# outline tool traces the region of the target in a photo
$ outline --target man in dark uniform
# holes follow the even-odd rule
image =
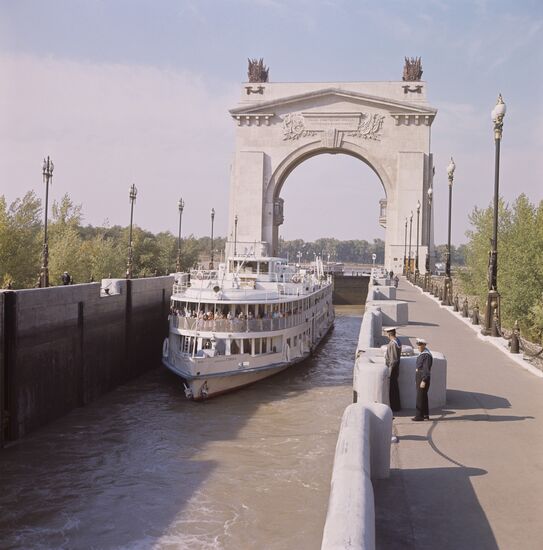
[[[419,350],[419,355],[416,362],[416,388],[417,392],[416,401],[416,416],[411,419],[417,421],[429,420],[428,391],[430,386],[431,374],[431,370],[433,358],[426,346],[426,340],[422,338],[417,338],[416,343]]]
[[[389,400],[391,409],[395,412],[401,409],[399,386],[398,382],[401,350],[401,344],[396,335],[396,328],[394,327],[384,329],[389,339],[385,355],[385,363],[389,370],[390,383],[389,386]]]

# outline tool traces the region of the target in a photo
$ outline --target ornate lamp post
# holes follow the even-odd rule
[[[176,264],[176,272],[181,272],[181,233],[182,217],[183,211],[185,204],[181,197],[178,202],[179,216],[178,239],[177,259]]]
[[[452,156],[447,168],[449,192],[448,215],[448,236],[446,256],[445,278],[444,293],[442,303],[449,306],[452,305],[452,298],[453,294],[451,272],[451,225],[452,203],[452,191],[454,178],[455,164]]]
[[[416,241],[416,245],[415,266],[415,284],[417,283],[419,275],[419,232],[420,214],[421,206],[420,201],[417,201],[417,205],[416,209],[417,213],[417,220]]]
[[[430,276],[430,268],[431,270],[430,261],[431,233],[431,224],[432,208],[433,188],[430,186],[427,192],[428,198],[428,216],[427,239],[427,252],[425,264],[425,280],[424,287],[425,285],[425,290],[429,290]]]
[[[409,218],[409,245],[408,266],[408,273],[410,276],[412,269],[411,270],[412,245],[412,229],[413,215],[413,211],[411,211]]]
[[[502,135],[504,117],[506,113],[506,106],[500,93],[497,102],[491,114],[494,126],[495,148],[495,171],[493,233],[489,262],[488,277],[488,292],[485,316],[485,324],[483,332],[494,336],[498,336],[498,327],[500,324],[500,297],[497,287],[497,256],[498,220],[499,186],[500,146]]]
[[[405,221],[404,244],[404,249],[403,268],[403,274],[407,276],[407,226],[408,222],[406,216]]]
[[[238,219],[238,215],[236,214],[234,218],[234,256],[236,256],[237,252],[237,233]]]
[[[129,238],[128,257],[126,275],[127,280],[132,278],[133,258],[133,244],[132,240],[133,218],[133,214],[134,204],[136,200],[137,194],[137,189],[135,185],[136,184],[132,184],[129,191],[129,198],[131,206],[130,215]]]
[[[45,205],[44,237],[43,250],[43,261],[40,274],[40,287],[44,288],[49,286],[48,254],[48,193],[49,185],[52,179],[54,167],[53,163],[48,155],[47,159],[44,159],[42,170],[43,180],[46,186]]]
[[[214,269],[214,225],[215,211],[213,207],[211,210],[211,241],[210,262],[210,269]]]

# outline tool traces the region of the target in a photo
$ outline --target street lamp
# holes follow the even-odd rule
[[[406,216],[405,221],[404,244],[404,249],[403,268],[403,274],[407,276],[407,226],[408,222]]]
[[[296,257],[297,255],[298,263],[300,266],[301,264],[301,259],[303,255],[301,251],[298,251]]]
[[[234,220],[234,256],[236,256],[237,252],[237,232],[238,220],[238,216],[236,213]]]
[[[445,274],[446,276],[444,288],[443,305],[452,305],[452,296],[453,292],[452,288],[451,267],[451,225],[452,203],[452,191],[454,178],[455,164],[452,156],[447,168],[449,192],[448,215],[448,236],[446,256],[446,261]]]
[[[176,263],[176,271],[177,273],[181,272],[181,233],[182,217],[183,211],[185,204],[181,197],[178,202],[179,216],[178,240],[177,260]]]
[[[42,170],[43,179],[46,188],[45,203],[44,241],[43,246],[43,261],[40,276],[40,287],[49,287],[48,251],[48,235],[47,231],[48,227],[48,193],[49,185],[52,179],[54,167],[53,163],[48,155],[47,159],[44,159]]]
[[[133,218],[133,214],[134,204],[136,200],[137,194],[137,189],[135,185],[136,184],[132,184],[129,191],[129,200],[131,205],[130,214],[129,238],[128,257],[126,275],[127,280],[132,278],[133,256],[133,244],[132,240]]]
[[[214,269],[214,225],[215,211],[213,207],[211,210],[211,244],[210,265],[210,269]]]
[[[497,103],[491,114],[494,126],[495,148],[495,170],[493,228],[493,237],[491,243],[492,248],[490,253],[488,275],[488,292],[485,316],[485,323],[484,332],[493,336],[498,336],[498,327],[500,323],[500,297],[497,287],[497,257],[498,219],[499,185],[500,145],[502,136],[503,120],[506,113],[506,106],[500,93]]]
[[[420,201],[417,201],[417,205],[416,209],[417,213],[417,222],[416,241],[416,245],[415,266],[415,283],[416,285],[419,275],[419,229],[420,215],[421,205]]]
[[[412,247],[411,249],[412,241],[412,227],[413,215],[413,211],[411,211],[409,218],[409,246],[408,267],[408,273],[411,274],[411,255]]]
[[[431,233],[431,222],[432,210],[433,188],[429,187],[427,192],[428,200],[428,216],[427,239],[427,252],[425,264],[425,271],[426,269],[425,278],[425,290],[429,290],[430,276],[430,268],[431,270],[430,261]]]

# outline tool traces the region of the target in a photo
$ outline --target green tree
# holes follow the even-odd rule
[[[522,331],[533,337],[540,322],[540,304],[543,291],[543,207],[543,200],[538,207],[531,204],[526,195],[520,195],[511,206],[499,201],[498,252],[498,290],[501,296],[501,320],[504,327],[511,327],[517,319],[521,326]],[[488,277],[493,221],[493,206],[483,210],[475,208],[470,217],[472,228],[467,234],[469,241],[466,246],[466,270],[461,273],[462,286],[467,293],[477,295],[483,307],[485,303],[488,290]]]
[[[42,236],[40,219],[41,215],[41,202],[34,192],[29,192],[21,199],[17,199],[8,207],[4,196],[0,196],[0,277],[5,285],[8,281],[12,281],[13,288],[22,288],[34,286],[37,280],[41,264]]]

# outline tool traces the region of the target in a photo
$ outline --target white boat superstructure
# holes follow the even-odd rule
[[[318,258],[313,269],[302,269],[280,258],[235,256],[215,270],[194,270],[189,274],[177,274],[171,301],[169,335],[163,346],[163,364],[184,379],[186,396],[197,401],[249,384],[278,372],[306,358],[334,324],[334,312],[332,301],[333,280],[324,273],[322,262]]]

